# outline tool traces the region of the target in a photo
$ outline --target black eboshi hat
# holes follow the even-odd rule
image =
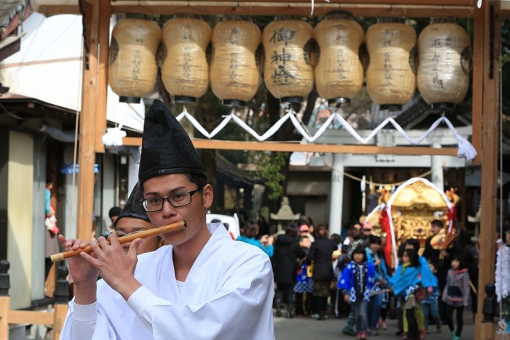
[[[139,182],[141,186],[147,179],[166,174],[188,173],[200,175],[207,179],[201,160],[188,135],[167,107],[159,100],[154,100],[153,104],[145,117],[139,173]]]
[[[143,193],[138,183],[137,183],[134,188],[129,197],[124,207],[115,222],[115,227],[118,222],[121,218],[128,217],[137,218],[146,221],[150,223],[150,220],[146,212],[142,206],[140,202],[143,198]]]

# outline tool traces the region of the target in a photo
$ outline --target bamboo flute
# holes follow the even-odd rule
[[[178,222],[159,227],[128,235],[119,238],[118,240],[120,244],[130,242],[138,238],[142,239],[166,233],[183,229],[187,227],[185,220]],[[82,249],[68,251],[52,255],[50,257],[52,262],[61,261],[68,258],[78,256],[82,252],[91,253],[92,249],[90,245]],[[110,241],[106,241],[110,244]]]

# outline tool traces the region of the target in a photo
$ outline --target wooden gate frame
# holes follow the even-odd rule
[[[480,267],[479,292],[488,282],[494,282],[496,206],[498,151],[499,94],[499,73],[501,2],[482,0],[482,8],[476,8],[476,0],[344,0],[341,4],[315,1],[315,15],[321,15],[330,10],[345,9],[357,16],[374,16],[391,15],[384,10],[402,10],[407,17],[453,16],[474,17],[472,127],[472,143],[479,155],[472,163],[481,166],[482,172],[480,252]],[[311,8],[310,0],[284,1],[280,0],[236,1],[189,0],[159,1],[135,1],[83,0],[87,35],[89,46],[89,69],[83,71],[83,91],[80,130],[78,189],[78,238],[88,239],[92,228],[94,173],[95,154],[104,152],[101,136],[106,132],[106,99],[108,64],[109,21],[111,14],[131,12],[171,14],[188,6],[197,8],[202,14],[222,14],[283,15],[288,10],[299,10],[307,16]],[[194,140],[196,148],[285,151],[310,151],[340,153],[429,155],[455,155],[457,150],[452,148],[402,147],[385,147],[354,145],[333,145],[255,142],[235,142]],[[476,339],[495,339],[494,324],[481,324],[484,294],[478,294],[479,313],[476,324]],[[65,14],[79,14],[77,6],[57,6],[45,6],[42,10],[46,15]],[[140,139],[126,139],[125,145],[140,145]]]
[[[8,293],[10,286],[8,270],[10,266],[8,261],[0,260],[0,340],[5,340],[9,339],[9,324],[31,324],[53,325],[53,340],[58,340],[60,336],[68,311],[69,284],[66,278],[68,274],[68,269],[64,266],[58,267],[58,278],[55,293],[55,298],[54,311],[50,312],[15,310],[10,310],[10,298]]]

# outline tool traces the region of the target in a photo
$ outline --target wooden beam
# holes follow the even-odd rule
[[[469,0],[423,0],[419,1],[407,0],[348,0],[336,1],[334,0],[330,2],[338,8],[342,8],[347,5],[363,5],[363,6],[376,8],[380,6],[385,6],[393,8],[419,6],[437,6],[446,8],[462,6],[471,7],[475,5]],[[280,4],[295,3],[306,3],[310,4],[310,0],[294,0],[290,1],[284,0],[258,0],[254,1],[236,0],[225,0],[221,1],[211,0],[164,0],[154,1],[144,1],[143,5],[148,7],[159,6],[167,6],[182,5],[193,7],[203,2],[211,4],[226,2],[235,4],[235,7],[240,6],[253,6],[262,3]],[[117,3],[124,5],[130,5],[133,7],[139,7],[139,0],[118,0]],[[321,3],[316,3],[316,7],[320,7]]]
[[[53,325],[54,317],[54,313],[52,312],[23,311],[19,310],[10,310],[8,316],[8,320],[9,324],[34,324]]]
[[[331,11],[339,9],[349,11],[355,16],[373,17],[384,16],[394,16],[396,11],[408,17],[451,16],[453,11],[456,17],[467,17],[471,16],[472,8],[470,4],[462,6],[446,6],[448,11],[443,11],[442,6],[438,3],[434,3],[432,6],[424,4],[417,5],[375,4],[371,4],[354,2],[338,4],[339,3],[315,2],[314,11],[313,16],[322,16]],[[204,14],[211,15],[245,15],[270,16],[290,14],[306,16],[310,15],[311,9],[311,4],[309,0],[301,0],[290,2],[266,0],[264,1],[247,3],[230,1],[211,2],[205,1],[197,1],[191,2],[193,8]],[[117,13],[140,12],[146,13],[149,8],[151,13],[162,14],[174,14],[177,9],[182,11],[183,3],[178,1],[156,2],[151,2],[151,5],[145,9],[129,1],[112,2],[112,13],[117,14]],[[394,10],[391,13],[390,8]]]
[[[473,62],[472,104],[472,144],[478,154],[475,159],[471,160],[473,165],[481,165],[482,135],[482,126],[483,94],[483,79],[484,32],[484,13],[480,10],[475,10],[474,17]]]
[[[479,236],[480,247],[479,266],[478,304],[479,308],[475,329],[475,340],[488,340],[495,339],[495,323],[482,323],[483,317],[481,310],[485,296],[484,290],[487,283],[493,283],[495,274],[495,256],[497,200],[496,198],[497,188],[498,144],[498,124],[500,95],[499,90],[499,63],[501,35],[500,2],[493,2],[483,1],[482,8],[475,11],[483,11],[485,26],[483,44],[483,80],[484,86],[483,93],[482,136],[482,147],[481,160],[482,174],[481,197],[481,228]]]
[[[65,303],[56,303],[54,306],[55,309],[53,315],[54,313],[53,324],[53,340],[57,340],[60,339],[60,336],[64,325],[68,310],[68,305]]]
[[[107,0],[100,0],[99,9],[100,13],[99,18],[99,60],[98,71],[96,112],[95,123],[95,130],[96,134],[95,139],[95,153],[104,153],[105,151],[104,145],[102,142],[102,136],[105,134],[107,125],[107,98],[108,76],[108,55],[109,47],[110,25],[110,19],[111,15],[110,10],[110,2]]]
[[[196,149],[238,150],[261,151],[288,152],[312,152],[335,153],[360,154],[371,154],[375,155],[380,154],[413,155],[431,155],[456,156],[458,148],[436,148],[413,146],[382,147],[378,146],[352,145],[311,144],[303,144],[288,142],[248,142],[232,141],[210,140],[193,139],[192,141]],[[141,146],[141,138],[131,137],[127,137],[123,139],[123,145],[128,146]]]
[[[95,119],[97,92],[98,68],[98,41],[99,19],[99,4],[97,0],[93,6],[84,1],[83,5],[86,23],[90,18],[90,27],[86,27],[87,35],[87,43],[90,49],[89,62],[89,69],[85,69],[85,58],[84,58],[82,98],[82,107],[80,120],[79,163],[78,181],[77,238],[84,240],[89,240],[91,236],[93,223],[92,221],[93,215],[94,179],[95,149],[94,151],[95,139]]]
[[[455,1],[443,6],[444,2],[437,0],[426,1],[417,5],[406,4],[405,0],[401,0],[397,3],[388,0],[377,3],[371,3],[367,1],[351,1],[339,3],[316,2],[313,16],[321,16],[330,11],[340,9],[351,12],[355,16],[374,17],[395,15],[395,12],[400,12],[407,17],[452,16],[453,12],[457,18],[462,17],[466,18],[472,16],[473,8],[471,3],[463,0]],[[201,1],[191,1],[190,4],[193,9],[205,15],[222,15],[231,14],[254,15],[265,15],[270,16],[288,14],[308,16],[311,10],[310,0],[280,1],[267,0],[254,2],[232,1],[213,1],[203,0]],[[172,14],[188,5],[188,1],[144,1],[143,7],[132,1],[116,1],[111,4],[111,14],[136,13]],[[78,6],[60,5],[53,5],[49,6],[40,6],[39,11],[47,16],[62,14],[79,14]]]
[[[9,337],[9,328],[8,315],[10,308],[10,297],[8,296],[0,296],[0,339],[8,339]]]

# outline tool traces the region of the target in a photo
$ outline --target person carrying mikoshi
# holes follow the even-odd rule
[[[75,250],[90,244],[94,252],[69,259],[70,272],[76,285],[76,296],[69,304],[69,312],[61,334],[62,339],[275,339],[272,311],[273,289],[273,275],[269,257],[259,249],[245,243],[233,241],[222,224],[206,224],[206,210],[212,205],[213,189],[206,181],[206,175],[201,162],[188,136],[172,114],[161,101],[155,100],[145,119],[139,178],[144,197],[140,202],[146,211],[153,228],[184,220],[188,227],[160,236],[170,245],[136,257],[140,239],[133,241],[126,255],[115,234],[110,236],[111,245],[102,237],[98,239],[99,244],[59,237],[66,250]],[[97,281],[99,273],[104,279]]]

